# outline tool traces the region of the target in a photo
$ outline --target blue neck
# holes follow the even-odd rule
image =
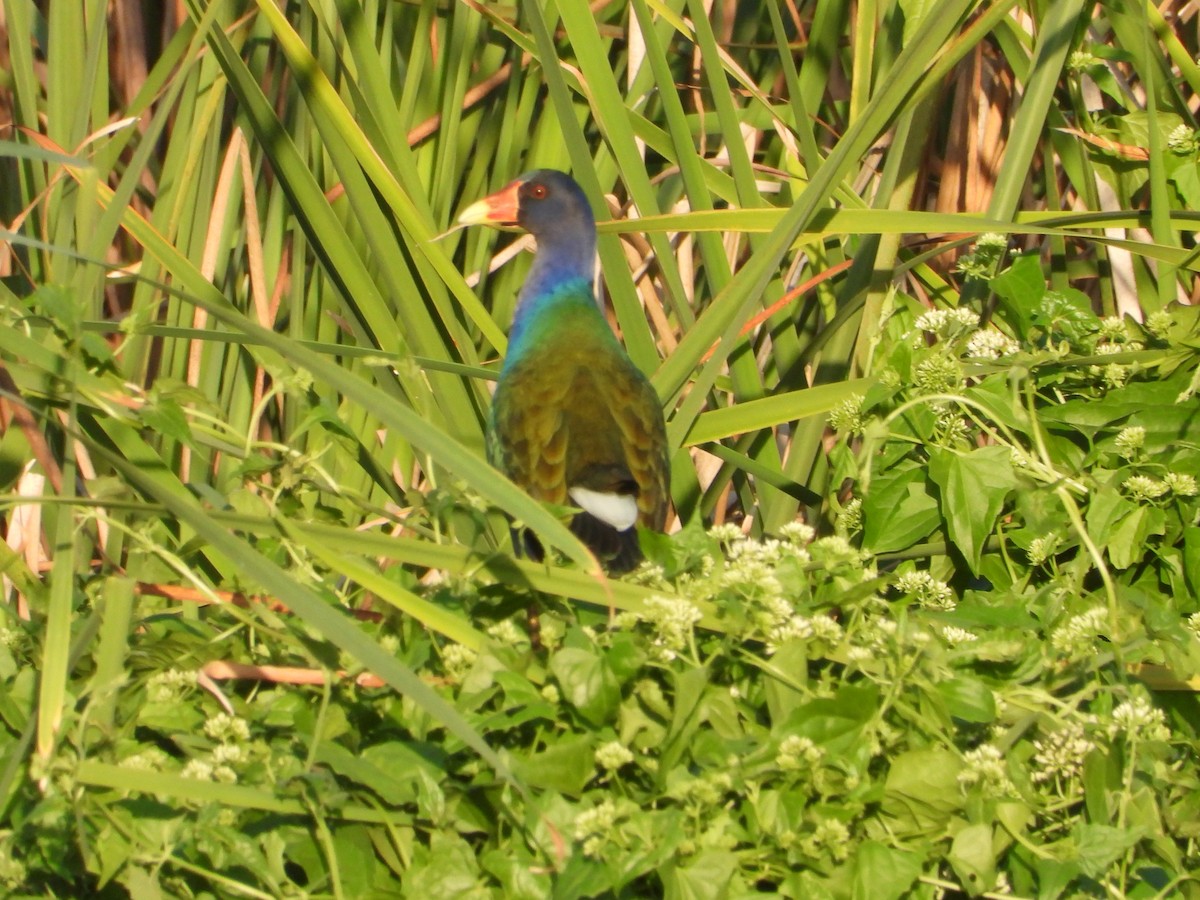
[[[537,236],[537,253],[518,300],[518,316],[521,307],[529,300],[553,291],[566,282],[582,280],[589,284],[593,283],[595,271],[596,239],[595,223],[589,218],[578,217],[564,223],[561,229],[539,230]]]
[[[536,342],[536,329],[530,326],[557,307],[585,302],[599,310],[593,291],[596,239],[594,222],[574,221],[567,230],[538,234],[538,247],[534,262],[519,295],[509,336],[509,342],[504,367],[518,360],[528,345]]]
[[[528,350],[539,345],[546,326],[552,324],[551,319],[561,321],[557,315],[571,308],[586,309],[602,320],[599,307],[595,300],[591,281],[578,278],[573,278],[565,281],[561,281],[537,294],[532,294],[526,289],[521,292],[509,334],[508,347],[502,367],[502,371],[519,362]]]

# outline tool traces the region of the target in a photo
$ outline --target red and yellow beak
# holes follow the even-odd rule
[[[515,181],[504,188],[472,204],[459,215],[458,224],[469,225],[482,224],[500,226],[518,224],[519,212],[519,195],[520,181]]]

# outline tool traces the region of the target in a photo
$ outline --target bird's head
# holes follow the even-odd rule
[[[594,232],[594,218],[585,195],[577,183],[566,173],[550,169],[541,169],[523,175],[502,189],[472,204],[457,218],[460,225],[483,224],[495,226],[518,226],[535,235],[541,243],[547,237],[581,228],[588,232]]]

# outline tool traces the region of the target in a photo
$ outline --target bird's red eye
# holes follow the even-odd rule
[[[527,195],[533,199],[542,200],[548,195],[549,191],[547,187],[541,183],[536,182],[528,185]]]

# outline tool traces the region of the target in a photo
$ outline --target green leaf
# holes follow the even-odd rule
[[[1122,496],[1117,488],[1109,484],[1102,484],[1095,489],[1085,517],[1086,524],[1094,539],[1102,546],[1108,542],[1117,523],[1131,514],[1136,508],[1135,504]]]
[[[137,711],[137,720],[140,725],[167,733],[194,733],[202,725],[203,716],[193,705],[176,702],[157,701],[144,703]]]
[[[389,805],[396,806],[413,801],[417,795],[416,787],[410,777],[401,777],[406,768],[386,769],[363,758],[336,742],[324,741],[318,749],[316,760],[325,765],[338,774],[370,789]],[[408,760],[410,764],[420,762],[419,758],[412,754]]]
[[[1183,532],[1183,539],[1184,549],[1183,554],[1184,562],[1183,569],[1186,579],[1191,591],[1194,595],[1200,596],[1200,527],[1194,526],[1187,526]]]
[[[878,713],[879,691],[873,686],[859,686],[846,684],[842,686],[834,698],[812,700],[797,709],[782,723],[773,730],[782,735],[793,735],[805,737],[829,749],[844,749],[853,745],[864,726]]]
[[[482,867],[499,881],[503,891],[503,896],[515,900],[539,900],[552,895],[550,876],[548,872],[537,870],[530,859],[525,857],[516,857],[508,850],[492,850],[481,856],[480,861]]]
[[[852,863],[852,887],[850,896],[855,900],[895,900],[906,895],[922,871],[923,863],[921,854],[888,846],[877,841],[870,840],[863,843],[855,854]]]
[[[1061,291],[1047,291],[1033,312],[1032,324],[1043,332],[1044,337],[1055,342],[1065,341],[1077,345],[1083,338],[1097,330],[1099,323],[1098,317],[1092,312],[1090,297],[1077,290],[1070,289]]]
[[[1066,424],[1091,435],[1100,428],[1120,423],[1146,428],[1145,452],[1158,452],[1176,447],[1182,441],[1200,442],[1200,421],[1188,404],[1177,402],[1178,397],[1189,385],[1194,369],[1184,367],[1166,379],[1132,383],[1108,392],[1102,399],[1080,398],[1052,405],[1040,410],[1040,416],[1047,422]]]
[[[984,543],[992,531],[1007,496],[1018,484],[1012,468],[1011,453],[1006,446],[987,446],[964,453],[937,448],[930,450],[929,475],[940,489],[942,514],[950,538],[965,558],[972,571],[977,573]]]
[[[665,882],[665,897],[671,900],[718,900],[727,896],[731,880],[738,866],[737,857],[732,853],[709,849],[687,866],[675,868]]]
[[[404,886],[406,895],[434,900],[459,900],[474,893],[478,887],[478,864],[471,848],[460,836],[440,831],[433,831],[429,847],[422,864],[414,865],[409,878]]]
[[[146,427],[183,443],[191,443],[192,433],[184,410],[178,403],[168,397],[156,396],[152,403],[146,405],[141,412],[141,418]]]
[[[809,660],[806,640],[785,641],[772,657],[770,668],[766,670],[766,677],[763,688],[767,711],[771,722],[785,722],[809,699],[804,687],[807,682]]]
[[[1010,267],[990,280],[989,286],[999,299],[1007,320],[1021,338],[1025,338],[1031,329],[1035,312],[1045,293],[1045,278],[1039,256],[1035,254],[1023,254],[1015,259]]]
[[[360,824],[338,828],[333,837],[333,848],[337,855],[338,871],[341,882],[341,888],[349,896],[363,897],[370,895],[375,887],[376,874],[380,864],[373,848],[368,829]]]
[[[945,702],[951,715],[966,722],[985,724],[994,721],[996,714],[995,698],[992,690],[979,679],[967,676],[959,676],[938,682],[937,690]]]
[[[992,829],[990,825],[981,823],[965,826],[954,837],[948,859],[960,882],[969,894],[976,896],[995,887],[996,877],[996,856],[993,843]]]
[[[686,446],[693,446],[752,431],[776,426],[808,417],[826,414],[848,399],[863,393],[875,383],[875,379],[857,379],[785,393],[737,404],[703,413],[698,417],[682,442]]]
[[[885,553],[905,549],[925,538],[937,527],[941,520],[938,501],[929,491],[924,470],[919,467],[910,464],[899,466],[872,480],[863,501],[863,545],[875,553]]]
[[[549,668],[558,683],[564,699],[569,703],[591,724],[599,725],[610,721],[615,714],[620,701],[619,682],[608,663],[601,654],[592,649],[565,647],[551,657]]]
[[[1084,873],[1094,878],[1101,878],[1125,852],[1142,840],[1145,834],[1143,829],[1130,827],[1122,828],[1100,824],[1080,823],[1073,828],[1071,835],[1076,847],[1079,865]]]
[[[1174,186],[1184,206],[1193,209],[1200,209],[1200,167],[1194,161],[1177,167],[1166,179]]]
[[[1117,569],[1124,570],[1138,562],[1146,555],[1148,540],[1152,536],[1165,534],[1167,516],[1163,510],[1155,507],[1138,506],[1119,522],[1109,535],[1106,544],[1110,560]]]
[[[962,764],[955,754],[940,747],[907,751],[894,759],[887,776],[881,810],[890,821],[891,826],[898,835],[925,835],[938,833],[961,808],[964,801],[956,779]]]
[[[586,736],[557,742],[541,752],[523,756],[511,755],[509,759],[517,776],[532,786],[557,792],[569,797],[578,797],[595,772],[593,738]]]

